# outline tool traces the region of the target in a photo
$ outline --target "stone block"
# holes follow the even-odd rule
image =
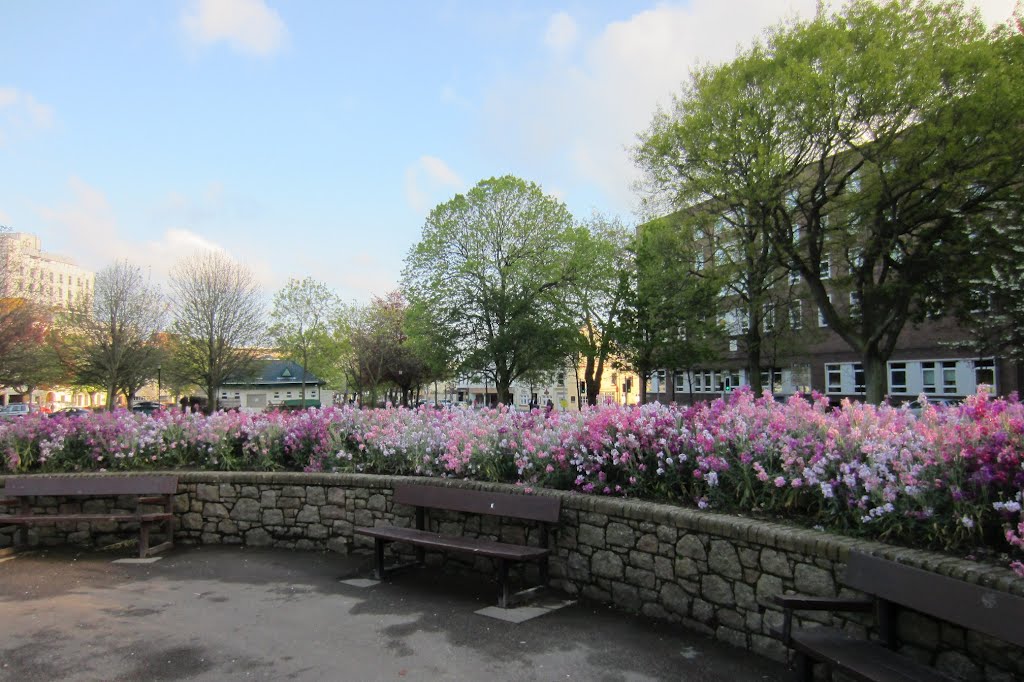
[[[795,587],[799,592],[817,596],[836,596],[836,586],[831,572],[805,563],[796,564],[794,575]]]
[[[588,524],[584,524],[579,527],[577,537],[579,544],[583,545],[587,545],[597,549],[601,549],[605,548],[605,532],[604,528]]]
[[[197,489],[196,496],[199,501],[220,501],[221,499],[218,486],[207,484],[198,484]]]
[[[260,519],[261,509],[260,503],[255,499],[242,498],[237,501],[231,510],[230,517],[235,520],[252,521],[257,521]]]
[[[719,624],[738,630],[743,630],[745,627],[745,620],[742,614],[734,609],[721,608],[716,611],[715,615]]]
[[[683,557],[676,560],[674,567],[676,577],[686,579],[691,579],[699,577],[703,573],[697,563],[692,559]]]
[[[212,545],[221,544],[221,536],[214,532],[205,532],[201,534],[200,540],[202,544]]]
[[[323,486],[319,485],[305,486],[305,500],[307,504],[319,506],[325,504],[326,504],[326,492]]]
[[[766,573],[761,576],[757,582],[755,591],[756,595],[756,600],[763,605],[770,605],[774,604],[774,597],[783,593],[783,586],[782,579],[775,575],[770,575]]]
[[[346,555],[350,552],[349,543],[346,538],[338,537],[332,537],[327,542],[327,549],[336,553]]]
[[[174,496],[173,501],[173,511],[178,514],[186,512],[189,510],[189,494],[179,494]]]
[[[594,513],[580,513],[580,524],[588,524],[603,527],[607,525],[609,520],[607,515]]]
[[[87,514],[100,514],[107,513],[109,509],[107,501],[102,499],[91,499],[85,501],[82,505],[82,513]]]
[[[760,554],[760,566],[764,572],[784,578],[793,578],[793,571],[789,561],[785,553],[769,548],[764,548]]]
[[[685,535],[676,543],[676,555],[702,561],[707,560],[707,554],[703,542],[695,535]]]
[[[262,507],[273,507],[277,506],[278,499],[279,495],[277,490],[263,490],[260,495],[260,502]]]
[[[303,499],[296,497],[282,497],[277,498],[276,507],[280,509],[291,509],[296,510],[303,505]]]
[[[649,571],[653,570],[655,557],[651,554],[634,550],[629,552],[629,563],[634,566]]]
[[[225,501],[233,499],[238,496],[238,490],[236,486],[231,484],[220,484],[218,487],[218,492],[220,499]]]
[[[678,585],[674,583],[666,583],[662,588],[660,594],[660,600],[662,605],[667,609],[679,615],[687,615],[691,604],[691,596]]]
[[[345,518],[345,511],[342,507],[326,504],[320,507],[320,513],[321,519],[330,520]]]
[[[631,612],[636,612],[640,610],[641,606],[641,600],[637,588],[629,584],[618,582],[612,582],[612,602],[617,606]]]
[[[372,511],[384,512],[386,508],[386,499],[383,494],[371,494],[367,501],[366,508]]]
[[[636,536],[634,531],[629,526],[619,523],[608,523],[605,534],[606,542],[610,545],[630,548],[636,546]]]
[[[659,525],[656,530],[656,535],[660,543],[666,543],[674,545],[678,539],[678,531],[673,527]]]
[[[714,606],[703,599],[695,598],[692,602],[692,616],[696,621],[706,625],[712,623],[714,619]]]
[[[306,536],[311,539],[318,540],[327,538],[329,535],[329,530],[326,526],[319,524],[312,524],[306,528]]]
[[[641,569],[628,566],[625,570],[625,578],[628,583],[641,587],[649,589],[653,589],[657,583],[654,574],[649,570]]]
[[[337,486],[332,486],[327,488],[327,503],[333,505],[344,506],[345,504],[346,493],[345,489]]]
[[[747,584],[740,582],[736,582],[733,586],[734,593],[737,606],[744,609],[750,609],[757,610],[758,604],[755,595],[754,588]]]
[[[203,518],[201,514],[197,513],[187,513],[181,516],[181,524],[183,529],[190,530],[198,530],[202,528],[203,524]]]
[[[282,510],[276,509],[263,509],[262,514],[262,523],[265,525],[282,525],[284,522],[284,516]]]
[[[742,578],[742,569],[736,549],[730,542],[723,540],[711,540],[709,550],[707,554],[708,567],[711,572],[728,578],[737,579]]]
[[[239,492],[239,496],[255,499],[259,499],[261,495],[259,490],[257,487],[249,485],[250,486],[242,486]]]
[[[618,579],[622,579],[624,575],[624,568],[622,558],[618,555],[609,551],[599,551],[594,553],[591,559],[591,570],[593,574],[597,576]]]
[[[661,580],[671,580],[674,576],[673,562],[667,558],[658,555],[654,560],[654,571],[657,578]]]
[[[217,531],[221,534],[228,535],[234,535],[238,533],[238,525],[229,519],[224,519],[219,522],[216,527]]]
[[[718,640],[740,648],[747,648],[747,634],[740,630],[724,626],[719,626],[715,631],[715,638]]]
[[[647,533],[641,536],[636,543],[636,549],[642,552],[653,554],[657,552],[659,544],[658,539],[655,535]]]
[[[273,543],[273,539],[268,532],[261,528],[255,528],[245,533],[245,544],[249,546],[260,547],[265,546],[269,546]]]
[[[287,485],[282,487],[280,497],[305,498],[305,488],[301,486]]]
[[[701,594],[704,599],[715,604],[727,606],[734,606],[735,600],[731,584],[720,576],[707,574],[701,578]]]
[[[359,509],[354,512],[353,517],[355,526],[362,527],[372,527],[374,519],[373,515],[370,511],[363,509]]]
[[[226,507],[222,504],[218,502],[205,502],[203,509],[203,515],[208,518],[225,518],[229,516],[229,513]]]
[[[305,505],[299,512],[296,517],[296,522],[301,523],[319,523],[320,519],[319,508],[311,505]]]

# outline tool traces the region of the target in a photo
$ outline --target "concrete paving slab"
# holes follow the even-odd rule
[[[340,580],[339,582],[343,584],[358,588],[367,588],[374,587],[380,584],[381,581],[371,579],[359,578],[353,578],[351,579]]]
[[[0,571],[0,681],[29,682],[64,680],[190,680],[209,682],[226,680],[457,681],[596,680],[602,682],[698,681],[705,682],[749,682],[781,679],[788,674],[782,665],[689,632],[681,626],[632,616],[581,601],[520,624],[479,617],[473,612],[494,604],[494,580],[428,567],[402,573],[372,589],[355,590],[338,582],[338,575],[365,575],[372,567],[371,557],[223,547],[175,548],[158,564],[113,564],[111,553],[42,550],[6,563]]]
[[[141,565],[152,564],[160,560],[164,557],[149,557],[147,558],[123,558],[112,561],[112,563],[117,564]]]

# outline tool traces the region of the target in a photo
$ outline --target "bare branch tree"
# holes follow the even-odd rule
[[[207,411],[212,412],[217,409],[217,389],[227,377],[246,372],[268,341],[262,292],[252,272],[220,252],[208,252],[196,255],[178,264],[170,275],[174,313],[173,329],[177,336],[176,348],[182,368],[197,383],[205,387],[207,392]]]
[[[102,386],[107,392],[107,409],[112,409],[119,391],[123,392],[129,405],[139,387],[156,375],[159,350],[156,337],[166,322],[167,303],[159,287],[148,281],[139,267],[119,261],[97,274],[92,296],[80,296],[69,308],[63,355],[71,366],[77,382],[83,385]]]

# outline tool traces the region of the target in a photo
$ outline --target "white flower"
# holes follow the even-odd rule
[[[974,527],[974,521],[968,515],[964,515],[960,520],[962,525],[966,528],[970,529]]]

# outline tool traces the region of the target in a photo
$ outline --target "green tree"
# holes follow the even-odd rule
[[[408,253],[403,274],[404,288],[413,304],[425,306],[443,335],[453,341],[461,371],[483,374],[493,381],[500,402],[510,402],[510,384],[525,372],[555,366],[566,356],[567,344],[575,331],[570,327],[564,292],[578,274],[581,236],[564,204],[544,193],[538,185],[510,176],[480,181],[472,190],[434,208],[426,220],[421,241]]]
[[[573,364],[577,368],[582,364],[584,368],[582,380],[586,388],[585,397],[588,405],[596,405],[601,386],[604,370],[609,361],[628,288],[629,270],[632,266],[628,248],[631,235],[618,219],[611,219],[595,213],[587,223],[581,244],[580,273],[567,288],[567,297],[577,328],[576,345],[579,361]]]
[[[971,223],[1019,188],[1024,151],[1021,35],[1007,26],[987,32],[977,13],[968,13],[959,2],[854,1],[835,14],[822,11],[812,20],[781,26],[730,64],[698,72],[678,100],[672,115],[655,120],[655,132],[702,129],[701,137],[661,135],[643,150],[650,182],[684,205],[706,200],[738,202],[765,227],[782,265],[799,271],[808,293],[829,326],[862,358],[869,402],[881,402],[887,389],[886,364],[905,325],[942,311],[947,294],[965,286],[964,256],[970,252]]]
[[[204,388],[207,393],[207,412],[217,410],[217,389],[227,377],[242,375],[251,370],[254,362],[264,351],[267,338],[261,289],[251,271],[220,252],[212,251],[196,255],[177,264],[171,274],[171,286],[173,303],[176,363],[182,374]]]
[[[328,372],[337,358],[331,357],[331,351],[336,349],[331,336],[330,322],[335,317],[339,303],[337,296],[325,285],[309,277],[300,280],[290,279],[287,285],[275,294],[271,316],[270,334],[275,344],[285,357],[298,363],[302,367],[301,390],[301,407],[305,409],[307,372],[312,372],[326,381]]]

